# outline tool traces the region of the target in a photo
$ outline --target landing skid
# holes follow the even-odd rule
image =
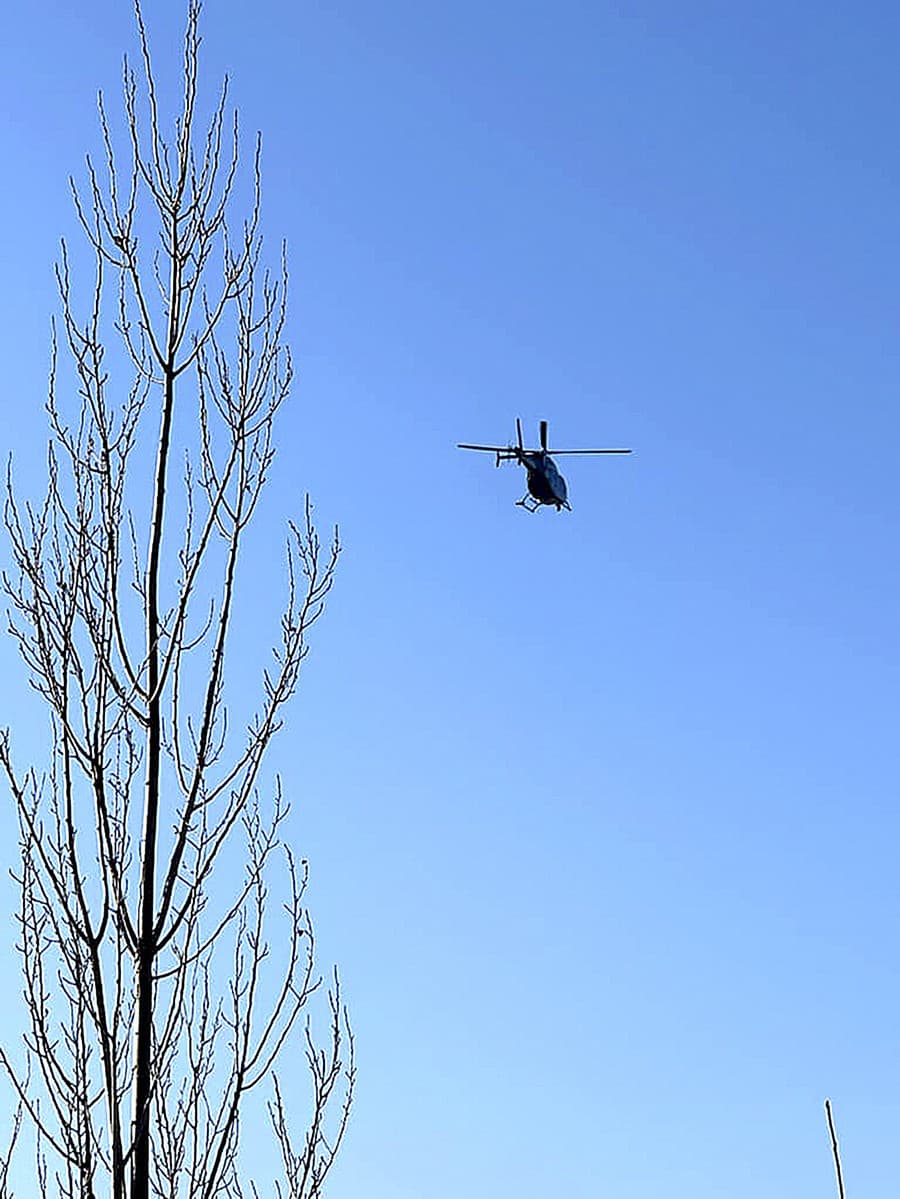
[[[543,506],[555,506],[558,512],[564,507],[567,511],[572,511],[568,502],[545,504],[531,496],[530,494],[526,494],[523,498],[516,502],[516,506],[521,506],[529,512],[534,513]]]

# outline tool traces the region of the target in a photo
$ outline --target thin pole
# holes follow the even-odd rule
[[[829,1131],[831,1139],[832,1151],[837,1181],[839,1199],[845,1199],[845,1194],[843,1182],[842,1171],[839,1149],[833,1118],[830,1099],[825,1099],[825,1109]]]

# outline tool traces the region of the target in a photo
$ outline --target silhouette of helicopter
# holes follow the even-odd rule
[[[503,447],[458,443],[458,448],[495,453],[497,468],[502,462],[513,461],[525,467],[527,474],[527,494],[516,503],[532,513],[543,505],[555,506],[558,512],[563,508],[570,511],[566,482],[550,455],[575,454],[630,454],[631,449],[601,449],[547,450],[548,421],[540,420],[540,449],[528,450],[524,449],[521,420],[516,418],[517,444]]]

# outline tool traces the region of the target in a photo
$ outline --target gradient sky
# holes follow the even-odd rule
[[[208,2],[203,66],[210,93],[227,69],[246,132],[264,131],[264,225],[272,255],[289,239],[298,386],[280,427],[280,456],[245,571],[278,587],[281,524],[311,490],[323,523],[340,522],[345,549],[337,585],[275,761],[295,802],[291,838],[310,859],[322,962],[340,961],[359,1044],[360,1094],[331,1199],[491,1199],[821,1196],[835,1193],[821,1102],[833,1098],[851,1193],[879,1197],[899,1188],[900,1062],[897,451],[900,430],[899,10],[893,3],[536,2]],[[53,262],[58,236],[75,234],[65,180],[97,146],[95,90],[116,104],[122,51],[134,49],[127,3],[51,1],[8,11],[0,48],[5,436],[24,490],[40,491]],[[520,511],[521,473],[454,449],[456,441],[506,442],[519,414],[531,433],[544,416],[557,443],[634,446],[631,459],[564,459],[573,513]],[[146,5],[160,76],[175,81],[183,6],[166,0]],[[5,718],[32,711],[11,644],[2,645]],[[11,808],[0,816],[5,867],[13,865]],[[2,970],[15,971],[11,934],[0,941]]]

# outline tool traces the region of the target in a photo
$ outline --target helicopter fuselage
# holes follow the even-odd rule
[[[518,460],[526,468],[528,493],[540,504],[554,506],[559,510],[564,507],[568,508],[566,482],[550,456],[544,451],[533,453],[521,453]]]

